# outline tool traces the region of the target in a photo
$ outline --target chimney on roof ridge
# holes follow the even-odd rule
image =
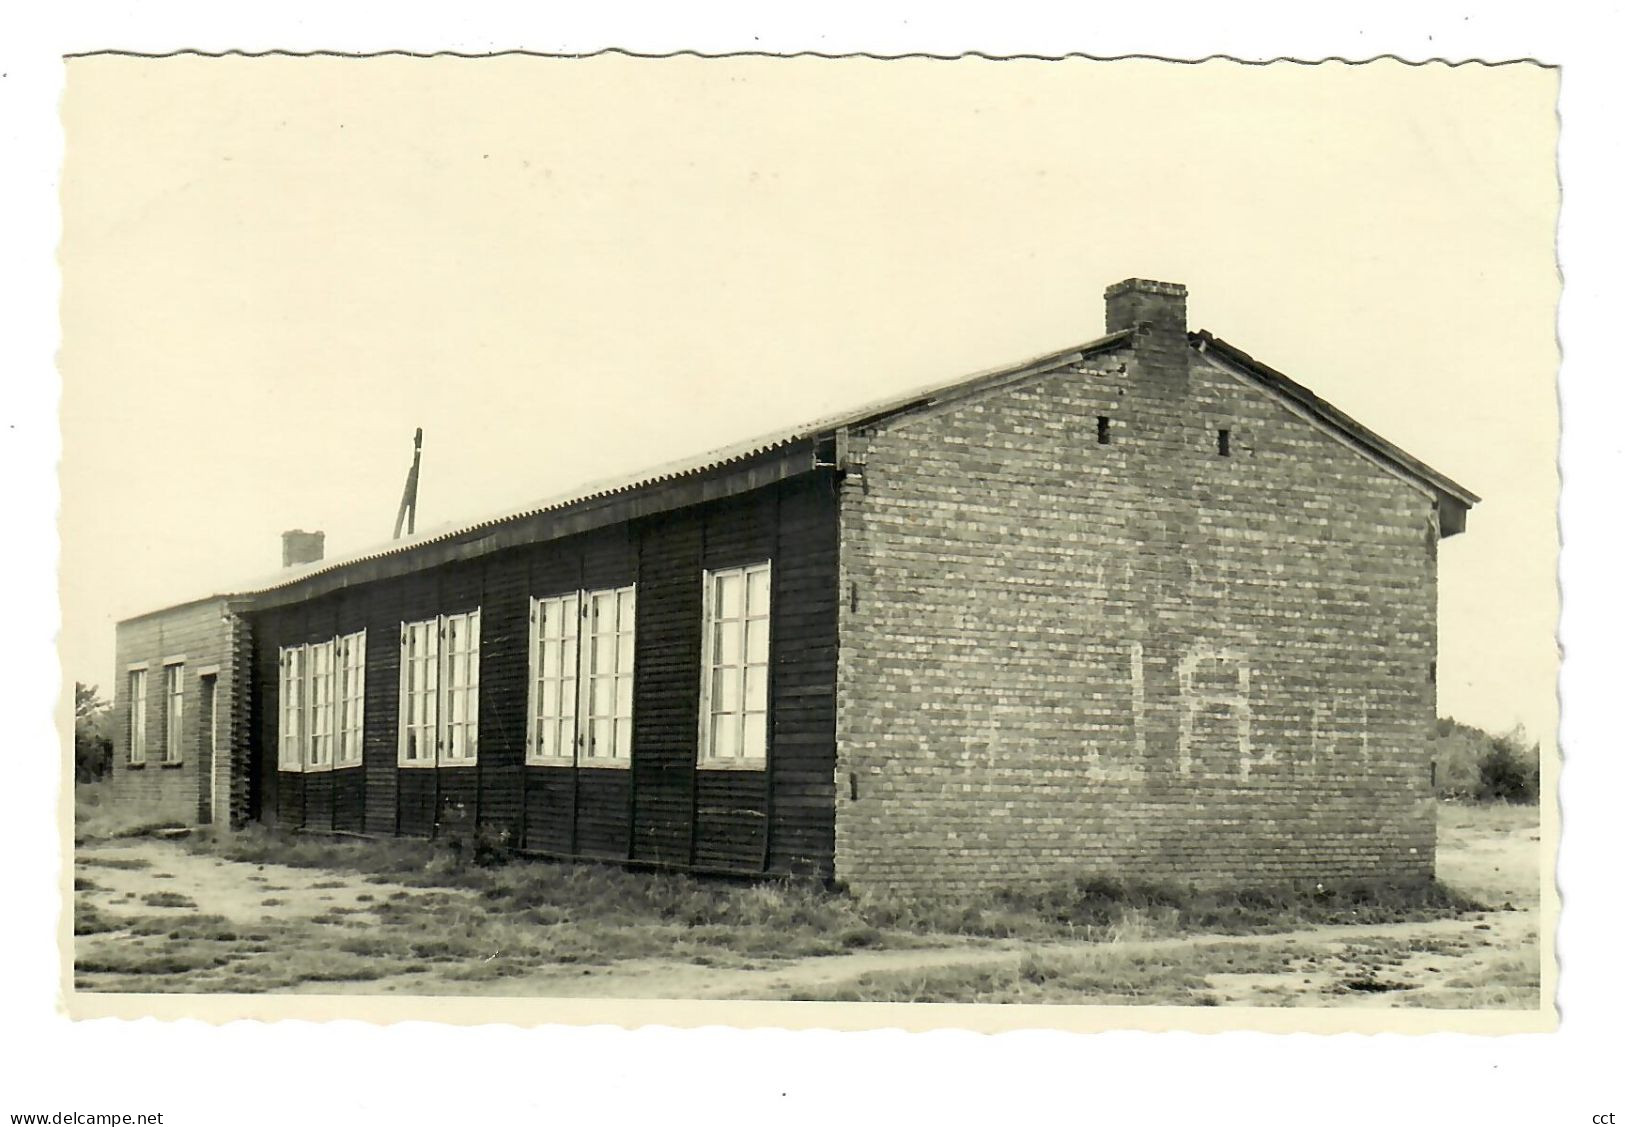
[[[321,531],[288,530],[282,533],[282,567],[287,568],[317,562],[323,559],[325,534]]]
[[[1107,288],[1105,294],[1107,334],[1134,329],[1142,335],[1157,333],[1173,335],[1183,340],[1186,330],[1186,287],[1181,284],[1134,278],[1122,281]]]

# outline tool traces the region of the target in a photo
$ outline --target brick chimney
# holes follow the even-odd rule
[[[1145,380],[1147,390],[1159,389],[1156,394],[1183,397],[1188,387],[1189,365],[1186,312],[1186,288],[1182,284],[1141,279],[1126,279],[1107,288],[1105,294],[1106,332],[1133,331],[1136,366]]]
[[[292,567],[317,562],[323,558],[325,533],[321,531],[308,532],[301,530],[289,530],[282,533],[282,567]]]
[[[1134,328],[1143,333],[1169,332],[1183,338],[1186,331],[1186,288],[1182,284],[1140,279],[1126,279],[1107,288],[1105,294],[1107,334]]]

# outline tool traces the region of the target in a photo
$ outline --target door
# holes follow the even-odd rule
[[[218,740],[218,706],[217,675],[210,674],[200,677],[202,700],[200,715],[204,729],[198,742],[200,750],[199,779],[199,821],[205,825],[214,821]]]

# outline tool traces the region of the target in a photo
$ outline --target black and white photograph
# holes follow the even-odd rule
[[[995,1020],[1199,1027],[1541,1029],[1554,1025],[1557,468],[1554,67],[990,59],[642,58],[613,52],[590,57],[88,56],[69,58],[63,98],[61,664],[73,691],[70,1012],[183,1013],[209,999],[232,1015],[362,1012],[375,999],[534,1001],[574,1020],[612,1020],[629,1001],[818,1003],[818,1023],[934,1023],[932,1003],[979,1005]]]

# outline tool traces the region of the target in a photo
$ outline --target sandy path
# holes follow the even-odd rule
[[[356,874],[322,869],[235,862],[191,851],[178,842],[148,839],[131,839],[80,846],[75,853],[76,875],[93,883],[94,889],[79,894],[83,901],[108,914],[125,918],[156,915],[200,913],[223,916],[236,924],[307,919],[338,909],[350,912],[363,911],[395,896],[459,896],[468,894],[454,890],[413,888],[391,882],[377,883]],[[171,892],[194,902],[192,907],[150,905],[142,898],[154,892]]]

